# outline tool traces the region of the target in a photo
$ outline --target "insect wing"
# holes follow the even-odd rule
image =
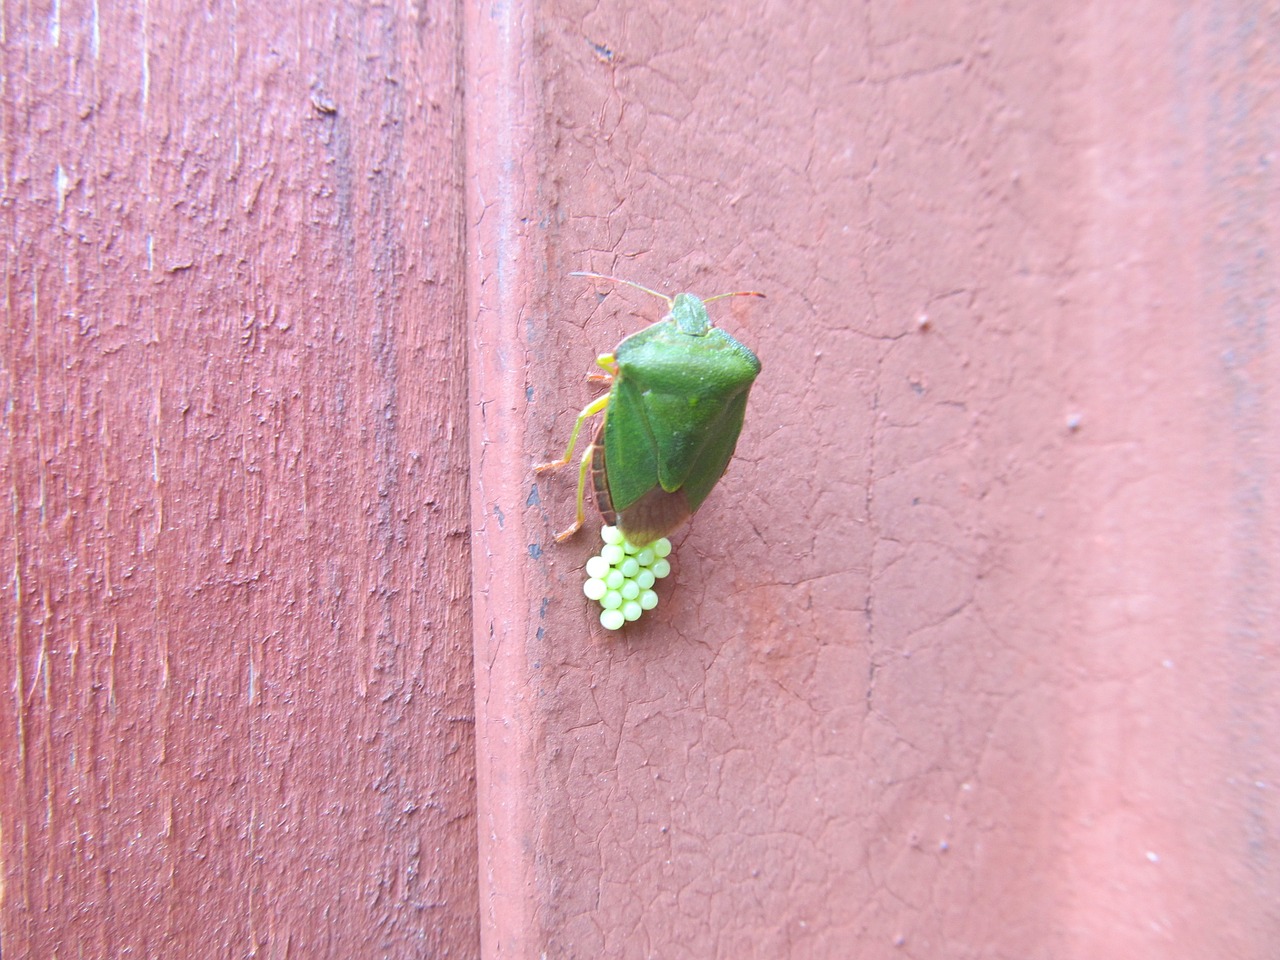
[[[623,375],[615,379],[611,393],[608,414],[603,431],[606,479],[613,510],[622,512],[659,483],[659,448],[646,412],[643,393]]]
[[[681,333],[671,324],[659,323],[626,339],[615,352],[619,369],[605,431],[605,453],[614,508],[620,512],[656,485],[669,492],[683,489],[691,513],[697,509],[723,473],[740,435],[748,392],[761,367],[751,351],[722,330],[713,328],[700,337]]]
[[[743,425],[749,386],[725,403],[721,416],[709,425],[702,447],[693,457],[682,489],[687,498],[691,512],[695,512],[725,472],[732,457]]]

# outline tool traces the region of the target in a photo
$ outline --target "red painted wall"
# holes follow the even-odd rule
[[[476,549],[482,924],[488,955],[597,957],[1270,957],[1280,930],[1276,635],[1278,534],[1274,239],[1279,35],[1274,5],[1021,8],[1004,4],[558,4],[484,9],[469,21],[470,141],[471,284],[479,331],[472,357]],[[668,292],[764,289],[769,301],[713,304],[718,320],[758,350],[764,365],[735,464],[678,543],[660,608],[621,636],[604,634],[579,590],[591,537],[553,548],[549,536],[572,516],[573,477],[530,478],[527,465],[558,453],[574,414],[593,393],[582,380],[596,354],[657,313],[650,298],[565,277],[578,269],[612,272]]]
[[[53,4],[4,10],[3,171],[6,289],[2,357],[6,655],[0,730],[0,953],[30,955],[638,957],[1269,957],[1280,932],[1280,712],[1275,309],[1279,13],[1272,4],[1035,9],[992,4],[620,4],[558,1],[262,9]],[[659,608],[621,634],[605,634],[580,589],[594,534],[552,544],[572,514],[573,476],[533,477],[529,467],[560,452],[596,355],[657,314],[652,298],[567,277],[575,269],[615,273],[668,292],[761,288],[769,300],[713,303],[714,318],[764,361],[736,461],[677,544]]]

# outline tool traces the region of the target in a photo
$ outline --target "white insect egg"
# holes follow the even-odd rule
[[[601,605],[600,623],[607,630],[619,630],[625,623],[637,621],[645,611],[655,609],[660,599],[653,587],[657,580],[670,574],[670,563],[666,558],[671,552],[670,540],[663,538],[642,548],[630,542],[615,526],[604,526],[601,530],[603,545],[599,554],[587,561],[583,594]]]

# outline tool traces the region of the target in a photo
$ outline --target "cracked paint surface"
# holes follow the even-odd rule
[[[1156,102],[1212,113],[1212,102],[1174,68],[1205,71],[1203,37],[1238,35],[1215,21],[1175,22],[1155,3],[1107,23],[978,4],[864,8],[837,3],[634,7],[557,2],[538,28],[537,95],[524,188],[535,297],[518,330],[531,365],[519,387],[528,464],[559,450],[567,423],[592,393],[582,380],[595,355],[655,316],[649,299],[620,288],[602,298],[565,277],[573,269],[613,273],[668,292],[760,288],[771,298],[754,311],[716,303],[716,320],[757,351],[764,365],[734,463],[677,543],[669,603],[615,640],[596,628],[576,588],[585,542],[543,551],[531,571],[536,630],[507,664],[523,678],[510,720],[519,727],[520,833],[493,842],[517,862],[525,902],[515,939],[493,931],[492,955],[591,957],[1099,956],[1122,942],[1131,954],[1262,956],[1270,910],[1243,878],[1251,868],[1277,890],[1270,852],[1251,853],[1247,870],[1207,846],[1221,831],[1236,838],[1238,856],[1275,821],[1274,804],[1241,786],[1195,794],[1229,812],[1196,827],[1175,733],[1197,741],[1179,703],[1210,704],[1215,687],[1180,670],[1216,671],[1204,640],[1213,628],[1170,620],[1190,589],[1187,558],[1146,531],[1176,529],[1168,515],[1134,526],[1152,489],[1191,497],[1222,482],[1168,431],[1162,410],[1196,407],[1155,378],[1213,350],[1211,334],[1171,345],[1167,330],[1194,330],[1198,309],[1167,303],[1159,279],[1212,313],[1220,308],[1109,198],[1146,189],[1158,213],[1171,188],[1124,156],[1179,169],[1158,129],[1120,129],[1121,103],[1152,61],[1163,65]],[[510,491],[528,542],[548,537],[572,499],[572,481],[538,478]],[[1226,374],[1262,438],[1260,365],[1276,363],[1244,320],[1236,337],[1255,359]],[[1194,769],[1230,769],[1234,737],[1254,744],[1275,713],[1222,729]],[[1250,542],[1239,528],[1235,556],[1260,558],[1275,541],[1274,519]],[[1151,278],[1135,292],[1105,272],[1138,258]],[[1274,572],[1251,573],[1250,602],[1274,606]],[[1274,479],[1275,450],[1244,446],[1252,452],[1254,476]],[[1169,235],[1198,230],[1196,213],[1165,210]],[[1259,303],[1258,266],[1248,265],[1241,302]],[[1192,528],[1217,530],[1222,514],[1189,510]],[[1276,768],[1274,747],[1251,764],[1264,784]],[[1222,406],[1212,385],[1195,401]]]
[[[3,334],[4,619],[13,645],[3,664],[0,953],[585,957],[1270,957],[1277,924],[1278,753],[1275,270],[1276,19],[1254,3],[1020,9],[986,3],[814,4],[402,3],[254,11],[61,2],[3,6],[5,325]],[[735,463],[676,545],[675,572],[659,612],[619,638],[600,631],[578,586],[589,541],[550,546],[573,482],[528,473],[561,446],[595,355],[655,316],[650,298],[566,279],[582,269],[616,273],[669,292],[760,287],[765,304],[714,303],[715,317],[764,360]]]

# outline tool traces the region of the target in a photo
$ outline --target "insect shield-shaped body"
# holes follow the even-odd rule
[[[623,340],[612,354],[601,355],[596,362],[609,373],[610,392],[586,407],[579,416],[563,459],[538,466],[539,470],[564,466],[570,461],[580,428],[587,418],[603,411],[604,417],[580,465],[576,523],[556,537],[565,540],[580,528],[585,518],[583,501],[586,473],[591,470],[597,505],[607,524],[616,525],[631,543],[642,547],[672,532],[699,508],[728,466],[742,428],[748,394],[762,366],[750,349],[711,323],[704,303],[727,296],[764,296],[753,292],[723,294],[705,301],[687,292],[672,298],[629,282],[597,274],[573,274],[625,283],[666,300],[671,310],[663,319]]]
[[[742,428],[749,391],[762,366],[756,356],[728,333],[711,325],[704,302],[688,292],[674,297],[668,317],[624,339],[614,351],[615,373],[605,414],[593,452],[592,473],[597,504],[606,522],[617,525],[631,542],[642,546],[672,532],[698,509],[727,468]]]

